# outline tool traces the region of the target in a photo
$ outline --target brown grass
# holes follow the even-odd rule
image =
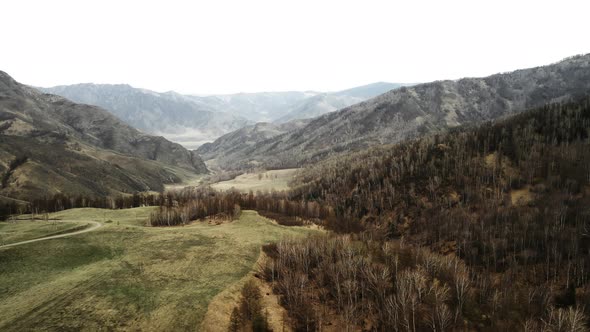
[[[254,280],[259,287],[262,295],[263,312],[268,313],[268,319],[270,328],[274,331],[282,331],[289,332],[294,330],[289,325],[287,311],[279,303],[279,297],[273,293],[270,285],[256,277],[258,267],[267,259],[266,254],[261,252],[258,259],[251,272],[216,296],[210,303],[209,306],[199,330],[206,332],[223,332],[228,330],[232,310],[239,305],[242,287],[250,280]]]

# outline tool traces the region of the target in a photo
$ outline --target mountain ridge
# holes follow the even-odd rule
[[[165,137],[189,147],[197,146],[210,139],[252,123],[246,119],[224,112],[220,112],[206,105],[196,103],[189,98],[175,93],[160,93],[144,89],[135,88],[127,84],[105,84],[81,83],[73,85],[61,86],[49,88],[40,88],[41,91],[62,96],[76,102],[102,107],[134,127],[148,133]]]
[[[400,84],[379,82],[332,93],[309,91],[296,91],[245,93],[203,96],[193,95],[185,95],[172,91],[161,93],[145,89],[135,88],[127,84],[105,84],[83,83],[45,88],[37,88],[42,91],[62,96],[79,103],[98,106],[106,109],[127,123],[147,133],[163,136],[188,148],[195,148],[227,133],[258,122],[276,122],[281,123],[304,118],[310,118],[346,107],[372,96],[400,86]]]
[[[0,194],[8,197],[27,199],[53,193],[66,192],[84,195],[103,195],[150,190],[162,190],[164,183],[181,181],[181,177],[208,172],[205,165],[197,154],[163,138],[147,135],[131,127],[107,111],[95,106],[78,104],[56,95],[46,94],[17,82],[6,73],[0,71],[0,172],[5,178]],[[12,169],[11,163],[24,156],[25,162]]]
[[[465,78],[454,81],[444,80],[396,89],[338,111],[317,117],[301,128],[258,142],[243,150],[226,153],[222,151],[206,157],[218,159],[218,163],[232,169],[264,166],[269,168],[282,167],[296,167],[325,158],[330,155],[367,148],[372,145],[394,143],[426,134],[436,133],[463,124],[477,123],[498,118],[549,103],[563,101],[583,95],[590,90],[590,54],[572,57],[550,65],[518,70],[509,73],[497,74],[481,78]]]

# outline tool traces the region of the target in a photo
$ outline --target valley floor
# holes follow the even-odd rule
[[[160,330],[173,331],[198,329],[212,300],[225,289],[238,291],[237,283],[248,275],[259,257],[261,245],[285,237],[300,237],[315,231],[305,228],[280,226],[252,211],[243,211],[239,221],[219,224],[195,221],[191,226],[163,228],[145,227],[147,218],[153,207],[122,210],[76,209],[50,214],[50,218],[61,219],[60,226],[79,226],[79,219],[102,223],[102,227],[87,233],[0,249],[0,331],[45,330],[58,330],[95,331],[106,330],[145,331]],[[30,229],[30,222],[18,222],[0,229],[6,231],[6,227]],[[37,221],[35,225],[43,226],[44,221]],[[218,330],[226,330],[222,323]]]
[[[235,189],[242,192],[257,191],[271,191],[273,190],[280,191],[289,189],[289,183],[293,178],[295,174],[299,169],[298,168],[274,170],[252,173],[246,173],[236,177],[235,179],[219,182],[211,185],[212,188],[218,190],[224,190]]]

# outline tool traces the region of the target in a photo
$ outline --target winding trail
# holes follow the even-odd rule
[[[0,245],[0,249],[31,243],[41,241],[72,236],[93,231],[103,226],[103,224],[95,221],[85,221],[83,222],[92,224],[92,226],[83,229],[78,231],[50,236],[39,238],[18,242],[13,243],[4,245]]]

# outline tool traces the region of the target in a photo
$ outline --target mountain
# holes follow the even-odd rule
[[[204,159],[213,159],[214,156],[218,156],[222,153],[227,154],[242,151],[253,146],[259,142],[267,140],[288,132],[305,126],[311,120],[293,120],[287,123],[279,124],[261,122],[254,125],[248,126],[223,136],[211,143],[206,143],[199,147],[198,152]]]
[[[201,96],[186,96],[194,102],[209,108],[238,115],[253,122],[270,122],[285,115],[293,106],[301,101],[319,94],[318,92],[309,91],[305,92],[295,91],[287,91],[285,92],[271,92],[243,93],[223,95]]]
[[[404,84],[379,82],[333,93],[324,93],[311,97],[305,99],[293,105],[289,111],[284,115],[276,120],[277,123],[283,123],[297,119],[309,119],[341,109],[363,101],[394,89],[404,86]]]
[[[395,89],[405,86],[409,86],[413,84],[394,83],[384,82],[378,82],[370,84],[356,87],[345,90],[340,91],[333,93],[333,95],[340,96],[344,96],[362,99],[365,100],[379,95],[389,91]]]
[[[38,88],[42,91],[62,96],[75,102],[98,106],[107,110],[132,126],[148,133],[163,136],[188,148],[194,148],[205,142],[210,141],[224,134],[252,123],[246,119],[228,112],[224,112],[205,103],[198,103],[190,98],[173,92],[159,93],[143,89],[134,88],[128,85],[90,84],[77,84],[47,88]]]
[[[399,83],[380,82],[331,93],[311,91],[300,92],[296,91],[277,92],[244,93],[225,95],[216,95],[203,97],[199,96],[187,96],[193,101],[207,107],[220,110],[241,116],[255,122],[269,122],[284,123],[292,120],[312,118],[324,114],[352,105],[404,85]]]
[[[520,330],[535,331],[586,331],[590,301],[590,122],[590,90],[586,96],[571,102],[552,103],[482,124],[454,127],[443,133],[339,155],[311,164],[297,172],[287,192],[268,191],[245,195],[230,191],[187,190],[168,196],[171,202],[152,215],[151,221],[154,226],[180,225],[203,216],[253,209],[283,225],[302,225],[313,222],[333,232],[327,236],[283,241],[263,247],[270,260],[260,267],[260,280],[282,297],[293,330],[317,330],[329,321],[332,326],[348,326],[351,330],[398,331],[415,330],[513,331]]]
[[[365,100],[404,85],[405,84],[380,82],[331,93],[327,93],[311,91],[299,92],[295,91],[281,92],[244,93],[203,97],[192,96],[192,100],[203,104],[209,107],[223,110],[240,115],[252,121],[259,122],[272,122],[283,123],[293,120],[311,118],[337,110]]]
[[[275,260],[267,265],[267,279],[280,286],[282,296],[296,298],[287,309],[304,329],[320,310],[305,311],[319,294],[334,294],[327,300],[330,312],[344,312],[338,304],[338,289],[346,288],[351,279],[332,277],[343,266],[354,266],[356,262],[366,262],[349,274],[372,276],[358,282],[353,293],[359,298],[372,292],[361,288],[374,286],[377,292],[389,292],[397,303],[407,303],[402,298],[420,298],[420,295],[399,295],[402,279],[414,274],[419,282],[407,282],[402,285],[415,285],[431,280],[435,286],[446,279],[451,287],[463,278],[463,285],[469,284],[468,299],[469,309],[457,311],[459,326],[448,325],[448,330],[499,331],[520,331],[525,320],[532,331],[558,331],[564,320],[546,318],[568,312],[581,318],[578,323],[571,319],[567,323],[569,329],[584,331],[590,309],[590,274],[587,269],[590,262],[590,176],[590,99],[584,98],[574,102],[551,104],[479,126],[464,126],[451,129],[446,133],[330,158],[298,172],[294,191],[271,202],[272,193],[267,195],[265,205],[254,201],[250,206],[275,206],[276,214],[295,219],[321,218],[323,225],[339,233],[361,232],[372,240],[357,243],[378,242],[368,250],[356,250],[344,264],[334,253],[356,247],[348,238],[331,243],[342,243],[340,247],[324,244],[329,240],[307,241],[305,248],[281,244],[283,251],[269,251]],[[372,314],[383,319],[372,322],[371,329],[387,331],[405,330],[403,319],[392,319],[397,309]],[[303,290],[294,296],[286,293],[299,288],[296,280],[322,280],[321,289]],[[479,300],[485,292],[494,293],[495,301],[504,305],[503,312],[489,310],[491,301]],[[431,316],[417,314],[416,326],[428,326]],[[308,268],[304,252],[312,252],[318,268]],[[407,264],[420,267],[413,271],[399,267],[402,251]],[[541,300],[526,301],[527,297],[540,290],[544,292]],[[423,301],[420,307],[423,312],[437,312],[427,306],[430,301]],[[366,307],[385,308],[376,297],[368,297],[376,304]],[[362,326],[366,315],[357,314],[356,326]],[[393,248],[400,242],[404,243],[400,252]],[[412,257],[407,248],[418,251]],[[385,277],[381,279],[372,277],[380,273]],[[398,282],[398,288],[386,286]]]
[[[216,158],[219,165],[228,169],[245,168],[263,165],[267,167],[295,167],[322,159],[334,154],[364,149],[370,146],[398,142],[427,134],[440,132],[464,124],[473,124],[502,117],[553,102],[566,101],[588,93],[590,89],[590,55],[582,55],[569,58],[551,65],[498,74],[483,78],[466,78],[455,81],[440,81],[396,89],[350,107],[318,117],[303,127],[259,142],[239,151],[219,151],[207,158]]]
[[[332,94],[323,93],[321,94],[307,98],[293,105],[287,113],[273,122],[278,123],[283,123],[297,119],[309,119],[328,113],[333,112],[356,103],[363,101],[363,99],[347,96],[339,96]]]
[[[57,193],[67,193],[79,195],[105,195],[150,190],[162,190],[164,183],[179,182],[183,176],[207,172],[205,165],[197,154],[163,138],[144,134],[126,124],[107,111],[98,107],[74,103],[62,97],[43,93],[17,82],[4,72],[0,72],[0,172],[2,179],[0,195],[27,200]]]
[[[362,101],[368,98],[400,86],[394,83],[376,83],[334,93],[323,93],[310,91],[302,92],[297,91],[277,92],[244,93],[206,96],[184,95],[172,91],[163,93],[135,88],[125,84],[97,84],[86,83],[38,89],[44,92],[59,95],[75,102],[102,107],[134,127],[147,133],[163,136],[192,150],[205,143],[210,142],[225,134],[257,122],[273,122],[284,123],[292,120],[316,117]]]

